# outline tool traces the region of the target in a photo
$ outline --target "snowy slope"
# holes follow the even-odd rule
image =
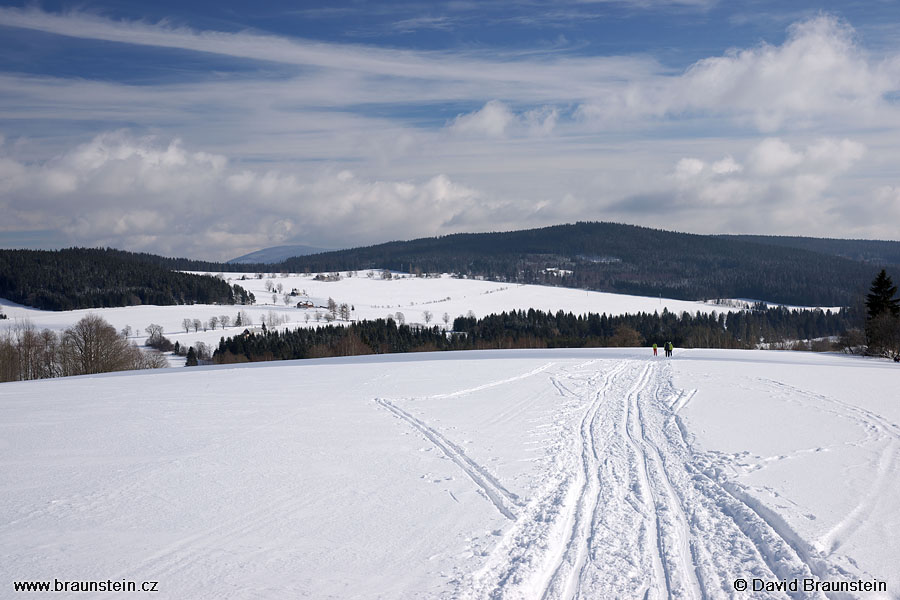
[[[191,305],[187,306],[139,306],[55,312],[32,309],[0,299],[0,308],[10,319],[0,322],[0,329],[13,326],[16,320],[27,319],[40,329],[64,330],[89,313],[99,314],[118,329],[131,326],[139,343],[145,338],[144,328],[153,323],[161,325],[166,336],[189,346],[199,341],[215,346],[220,338],[239,334],[244,327],[184,332],[182,320],[198,318],[206,324],[212,316],[228,315],[233,322],[239,310],[247,312],[257,326],[272,313],[285,321],[285,327],[325,325],[323,308],[299,309],[295,305],[302,297],[293,297],[291,306],[285,306],[281,293],[273,304],[273,293],[266,290],[266,281],[282,285],[284,293],[296,289],[317,306],[325,306],[330,296],[338,303],[347,303],[354,307],[352,319],[376,319],[402,312],[407,323],[425,323],[425,311],[433,313],[431,324],[444,325],[442,318],[446,312],[451,320],[470,311],[479,317],[504,311],[533,308],[546,311],[592,312],[614,314],[661,311],[665,308],[671,312],[723,312],[737,309],[695,302],[604,293],[546,286],[521,285],[452,278],[446,275],[439,278],[404,277],[388,280],[367,277],[365,273],[331,282],[315,281],[314,274],[256,279],[255,274],[225,273],[231,284],[238,284],[254,293],[258,303],[252,306]]]
[[[677,351],[673,360],[651,358],[644,349],[468,352],[364,357],[120,374],[0,385],[0,580],[5,587],[19,580],[159,580],[158,598],[780,598],[785,593],[734,593],[734,579],[887,580],[888,594],[859,594],[859,598],[900,597],[899,478],[900,409],[894,391],[900,374],[895,364],[829,355],[751,351]]]

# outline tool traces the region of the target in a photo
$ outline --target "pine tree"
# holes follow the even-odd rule
[[[197,366],[198,364],[197,355],[193,346],[188,349],[187,358],[185,366],[189,367],[192,366]]]
[[[866,304],[869,320],[873,319],[884,313],[888,313],[894,317],[900,316],[900,299],[894,297],[898,289],[883,268],[873,282],[867,297]]]
[[[898,288],[894,285],[883,269],[873,282],[866,300],[867,316],[866,333],[868,353],[890,357],[900,361],[900,299],[894,298]]]

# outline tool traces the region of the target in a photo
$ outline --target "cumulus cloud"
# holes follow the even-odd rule
[[[324,172],[311,179],[280,171],[255,171],[233,165],[225,156],[186,149],[179,140],[164,141],[154,137],[136,137],[123,131],[105,133],[45,163],[26,164],[9,158],[0,158],[0,190],[10,218],[4,220],[2,230],[26,230],[38,224],[58,229],[77,243],[104,244],[133,249],[148,249],[173,254],[226,259],[242,251],[297,240],[324,246],[345,245],[348,238],[361,243],[444,233],[446,224],[489,202],[479,192],[438,174],[423,181],[382,181],[359,178],[350,171]]]
[[[515,117],[509,108],[504,103],[497,100],[492,100],[486,104],[480,110],[470,113],[458,115],[449,126],[450,130],[456,133],[482,135],[490,137],[503,137],[510,124],[514,121]]]
[[[497,100],[490,100],[479,110],[459,115],[448,124],[448,128],[451,133],[475,137],[503,138],[509,135],[549,135],[553,131],[559,116],[559,111],[554,107],[546,106],[530,110],[517,114],[504,102]]]
[[[899,71],[896,59],[874,60],[858,45],[852,26],[832,16],[820,16],[791,25],[787,40],[779,46],[764,43],[752,48],[731,50],[726,55],[701,59],[680,75],[633,80],[615,93],[584,103],[579,109],[579,115],[588,120],[611,122],[622,118],[698,116],[703,114],[722,115],[748,122],[761,131],[773,132],[787,125],[793,128],[822,124],[822,119],[840,116],[845,122],[866,123],[878,113],[875,109],[886,107],[885,95],[897,89]]]
[[[200,31],[168,24],[113,20],[91,15],[0,7],[0,24],[74,37],[140,46],[166,47],[188,52],[200,64],[208,54],[241,58],[241,69],[212,76],[201,67],[193,79],[142,85],[8,73],[0,75],[5,141],[0,141],[0,230],[53,229],[67,232],[73,241],[223,259],[260,247],[290,242],[340,246],[466,230],[511,228],[582,219],[610,219],[703,232],[740,231],[839,235],[845,222],[861,235],[882,230],[884,221],[874,212],[847,209],[853,203],[890,209],[895,205],[896,175],[900,58],[870,56],[848,23],[827,15],[796,23],[781,42],[731,50],[681,69],[667,68],[648,56],[590,56],[558,48],[508,52],[472,47],[426,51],[319,42],[255,32]],[[53,135],[28,136],[31,123],[54,123]],[[475,107],[447,121],[435,107]],[[134,131],[106,133],[85,141],[87,127]],[[646,0],[645,5],[677,2]]]
[[[794,146],[779,138],[766,138],[748,150],[744,165],[730,156],[711,162],[696,158],[683,158],[678,161],[670,177],[674,191],[669,198],[669,209],[686,213],[709,210],[710,221],[706,225],[725,232],[777,231],[792,227],[802,231],[819,230],[835,225],[834,216],[848,204],[847,199],[833,192],[832,187],[835,180],[856,165],[864,156],[866,149],[862,144],[848,139],[821,139],[802,146]]]

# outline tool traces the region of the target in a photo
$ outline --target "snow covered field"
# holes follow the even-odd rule
[[[388,280],[366,277],[367,271],[360,271],[357,276],[329,282],[314,280],[314,274],[256,279],[253,273],[242,274],[249,278],[240,281],[241,273],[224,274],[227,278],[255,294],[257,303],[253,306],[192,305],[186,306],[139,306],[57,312],[43,311],[17,305],[0,298],[0,310],[9,316],[9,321],[0,321],[0,329],[13,326],[16,320],[27,319],[40,329],[64,330],[89,313],[98,314],[120,330],[130,325],[139,344],[146,338],[144,330],[150,323],[161,324],[167,337],[184,345],[193,345],[198,341],[215,346],[222,336],[229,337],[240,333],[245,327],[185,332],[181,322],[186,318],[199,319],[205,324],[214,316],[227,315],[233,322],[239,310],[247,312],[257,327],[271,313],[284,319],[286,328],[325,325],[324,308],[298,309],[295,305],[302,297],[294,297],[292,307],[285,306],[281,292],[273,303],[273,293],[266,290],[266,281],[282,285],[284,293],[296,289],[304,293],[317,306],[325,306],[329,297],[355,307],[351,319],[376,319],[402,312],[407,323],[426,323],[425,312],[433,313],[431,324],[444,325],[442,318],[446,312],[451,320],[472,311],[478,317],[509,310],[533,308],[546,311],[591,312],[613,314],[661,311],[665,308],[672,312],[724,312],[738,309],[698,302],[594,292],[558,287],[513,284],[451,278],[448,274],[438,278],[407,277]]]
[[[896,392],[900,372],[893,363],[830,355],[763,351],[677,350],[674,359],[652,358],[647,350],[591,349],[394,355],[116,374],[0,385],[0,583],[4,597],[121,597],[108,594],[11,593],[13,581],[159,581],[155,598],[736,598],[823,597],[900,598],[900,455],[900,406]],[[838,594],[734,591],[733,581],[738,580],[886,581],[887,593]]]

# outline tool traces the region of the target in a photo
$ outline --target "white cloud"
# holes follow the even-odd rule
[[[785,142],[776,138],[770,138],[763,141],[753,149],[748,160],[754,171],[762,175],[773,175],[794,169],[804,161],[804,156],[800,153],[795,151]]]
[[[872,123],[887,106],[883,95],[897,89],[899,71],[895,56],[880,61],[869,57],[854,39],[854,31],[849,25],[831,16],[824,15],[792,25],[786,42],[779,46],[764,44],[748,49],[735,49],[722,56],[706,58],[695,63],[682,74],[630,80],[629,84],[612,95],[590,101],[580,107],[579,114],[586,119],[609,123],[621,118],[658,117],[693,117],[697,115],[723,115],[753,124],[759,131],[770,132],[786,127],[799,128],[825,124],[824,120],[839,117],[842,123]]]
[[[713,163],[711,167],[712,172],[717,175],[726,175],[741,172],[744,168],[735,161],[731,156],[727,156],[722,159]]]
[[[503,138],[509,135],[522,136],[547,136],[553,132],[559,117],[559,111],[555,107],[549,106],[540,107],[517,114],[504,102],[497,100],[490,100],[479,110],[459,115],[446,126],[451,133],[475,137]]]
[[[482,135],[497,138],[504,136],[509,125],[514,121],[515,117],[508,107],[502,102],[495,99],[486,104],[480,110],[470,113],[458,115],[449,126],[450,131],[466,135]]]
[[[612,219],[691,231],[742,231],[839,235],[844,222],[858,235],[885,230],[884,219],[865,209],[844,217],[852,201],[893,207],[891,191],[871,192],[896,181],[900,108],[883,98],[900,82],[900,58],[868,55],[849,25],[827,15],[795,24],[782,44],[762,44],[711,57],[676,72],[647,57],[574,55],[562,50],[500,53],[475,48],[426,52],[315,42],[259,33],[200,31],[165,24],[112,20],[80,13],[63,14],[0,7],[0,24],[78,37],[253,59],[261,67],[178,83],[144,85],[0,73],[0,112],[6,138],[0,147],[0,229],[65,229],[82,242],[226,259],[248,250],[289,241],[338,246],[478,229],[505,229],[581,219]],[[434,107],[481,107],[448,121]],[[28,137],[28,126],[53,122],[52,131]],[[95,134],[125,126],[135,133]]]
[[[706,167],[704,162],[695,158],[684,158],[679,160],[675,168],[675,175],[676,179],[683,181],[692,179],[701,174]]]
[[[519,53],[471,50],[417,51],[320,42],[261,33],[205,31],[137,21],[117,21],[79,12],[65,14],[0,6],[0,24],[83,38],[201,52],[260,61],[264,71],[268,62],[303,67],[279,79],[256,80],[253,72],[215,80],[151,87],[6,75],[0,78],[0,86],[18,99],[0,114],[14,119],[59,117],[139,123],[193,117],[200,106],[212,116],[244,111],[243,121],[264,115],[270,124],[308,114],[321,118],[321,107],[350,107],[368,104],[395,105],[431,105],[442,102],[487,102],[479,112],[459,116],[458,128],[473,127],[499,139],[508,134],[509,118],[531,125],[529,131],[545,134],[592,125],[594,130],[651,130],[675,119],[690,122],[696,131],[723,126],[751,126],[764,133],[813,128],[834,129],[900,125],[900,110],[884,96],[900,88],[900,58],[895,54],[875,59],[860,46],[850,25],[826,14],[794,24],[782,45],[762,44],[697,61],[683,72],[673,72],[647,56],[579,56],[553,50]]]
[[[35,30],[77,38],[110,41],[124,44],[170,48],[341,72],[362,74],[371,78],[391,78],[403,81],[414,80],[442,81],[466,86],[477,83],[484,91],[501,89],[535,93],[541,97],[560,96],[563,90],[579,92],[592,84],[627,74],[643,73],[655,67],[655,62],[642,58],[616,57],[589,59],[551,55],[535,57],[532,52],[416,51],[389,49],[373,46],[328,43],[266,34],[243,32],[199,31],[185,27],[174,27],[167,24],[108,19],[82,12],[52,13],[36,9],[0,7],[0,25]],[[534,87],[535,82],[541,82],[549,94]]]
[[[121,131],[101,135],[44,164],[23,164],[7,158],[0,159],[0,187],[14,217],[4,223],[5,230],[26,229],[38,221],[63,231],[78,243],[105,244],[134,249],[149,249],[174,254],[226,259],[238,252],[298,239],[325,246],[344,245],[347,238],[361,243],[381,241],[385,236],[395,238],[445,233],[444,224],[470,211],[485,200],[480,193],[439,174],[421,182],[364,180],[347,171],[322,172],[315,179],[301,179],[293,174],[271,170],[262,172],[233,167],[225,156],[186,150],[178,140],[167,142],[151,137],[138,138]]]
[[[846,199],[832,189],[836,179],[856,165],[864,156],[865,146],[852,140],[819,139],[802,147],[795,147],[778,138],[766,138],[747,151],[746,166],[729,156],[710,164],[698,158],[684,158],[678,161],[670,179],[676,190],[673,203],[682,211],[710,210],[707,226],[714,231],[747,233],[763,231],[789,233],[791,227],[808,231],[823,231],[839,225],[833,215],[847,204]]]

